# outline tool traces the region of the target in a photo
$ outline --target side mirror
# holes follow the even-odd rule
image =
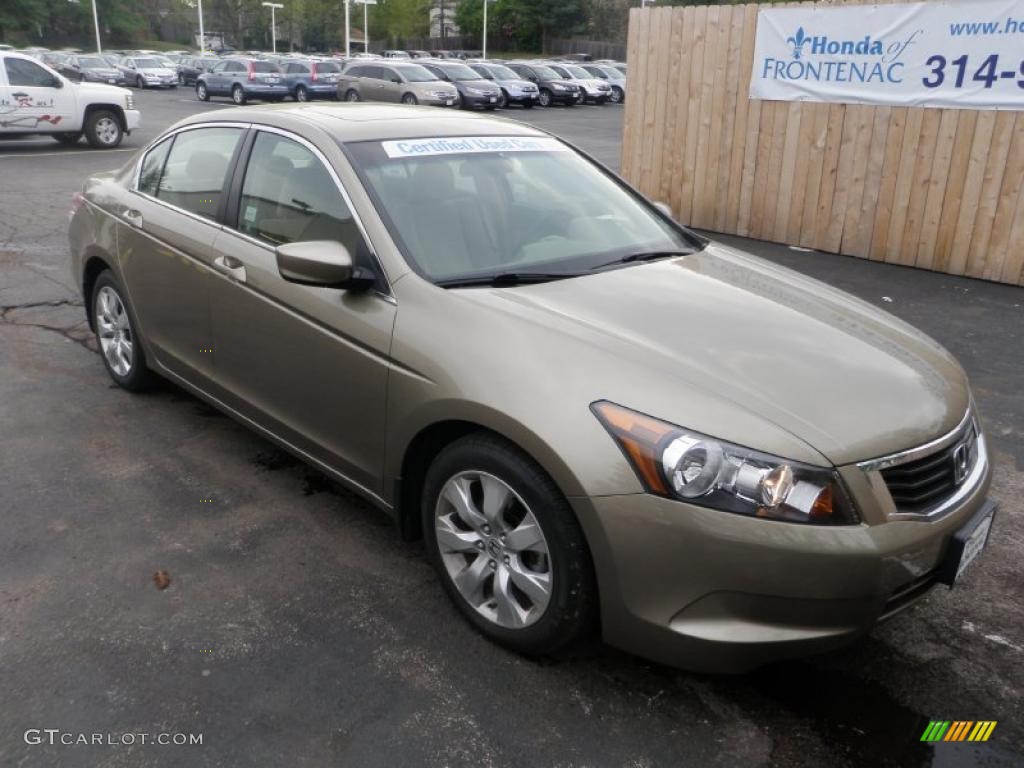
[[[399,78],[395,77],[397,78],[392,78],[392,82],[397,84],[401,84],[403,81]]]
[[[663,214],[670,219],[674,220],[674,216],[673,212],[671,208],[667,203],[659,201],[654,201],[653,206]]]
[[[276,248],[276,259],[280,275],[287,281],[305,285],[339,288],[356,291],[369,289],[376,281],[372,271],[354,265],[351,255],[345,246],[335,241],[307,241],[286,244]]]

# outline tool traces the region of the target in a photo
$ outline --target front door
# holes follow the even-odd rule
[[[215,355],[210,326],[209,294],[215,260],[214,241],[221,228],[217,221],[229,168],[246,129],[238,127],[213,127],[184,130],[153,147],[144,159],[137,187],[119,212],[118,251],[127,290],[143,334],[150,345],[157,365],[205,389],[211,386]]]
[[[7,133],[43,131],[48,132],[58,132],[66,126],[67,131],[81,130],[80,118],[76,113],[76,101],[73,88],[54,73],[37,63],[24,58],[5,56],[3,77],[0,81],[0,132]]]
[[[345,245],[359,265],[375,267],[371,254],[337,181],[320,154],[303,142],[274,132],[259,132],[254,141],[235,210],[230,212],[215,247],[226,261],[226,270],[212,283],[211,306],[219,385],[230,405],[301,450],[336,469],[367,490],[380,494],[384,444],[385,394],[391,338],[396,309],[391,299],[376,291],[350,292],[335,288],[304,286],[283,280],[276,264],[275,246],[299,241],[334,240]]]

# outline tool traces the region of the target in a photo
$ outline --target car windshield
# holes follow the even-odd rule
[[[424,67],[419,65],[410,65],[397,68],[401,75],[409,82],[430,82],[438,80],[438,76]]]
[[[80,66],[84,68],[107,68],[109,65],[102,59],[98,57],[80,57],[77,61]]]
[[[136,58],[134,61],[136,67],[141,69],[154,68],[158,68],[164,66],[156,60],[151,58]]]
[[[541,65],[533,65],[533,69],[539,78],[547,80],[561,79],[562,76],[560,75],[554,70],[549,67]]]
[[[618,70],[612,67],[602,67],[601,70],[608,79],[614,79],[618,80],[623,78],[624,74]]]
[[[426,278],[441,283],[515,274],[571,276],[618,263],[666,253],[692,252],[702,246],[654,212],[651,207],[590,161],[553,137],[481,137],[477,136],[362,142],[346,145],[389,228],[410,264]]]
[[[494,78],[501,80],[512,79],[520,79],[518,75],[510,69],[502,65],[487,65],[487,68]]]
[[[458,81],[480,80],[481,76],[466,65],[462,64],[453,64],[444,66],[444,70],[450,79]]]
[[[580,67],[574,66],[568,66],[564,68],[574,77],[581,79],[588,79],[592,76]]]

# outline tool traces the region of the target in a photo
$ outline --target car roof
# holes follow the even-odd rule
[[[345,143],[369,140],[383,140],[474,135],[527,136],[547,136],[545,132],[515,120],[480,114],[441,110],[432,107],[391,105],[368,102],[325,104],[309,102],[277,105],[235,107],[219,111],[199,113],[178,123],[175,127],[228,122],[251,123],[289,130],[301,135],[307,135],[310,129],[318,129],[338,142]]]

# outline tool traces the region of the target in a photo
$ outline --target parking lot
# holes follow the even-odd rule
[[[652,664],[596,644],[571,657],[533,662],[490,644],[459,617],[422,554],[422,545],[403,543],[383,514],[239,425],[170,385],[141,397],[117,389],[103,370],[67,268],[67,215],[71,196],[88,174],[118,166],[165,127],[189,114],[231,106],[224,100],[201,104],[182,90],[135,92],[144,123],[118,150],[67,149],[47,138],[0,143],[0,531],[0,765],[503,766],[856,765],[1024,765],[1024,534],[1024,291],[1018,288],[731,238],[723,239],[847,290],[917,325],[951,350],[968,370],[994,457],[993,499],[1001,505],[988,550],[954,592],[941,587],[850,649],[733,678],[695,675]],[[568,139],[612,167],[618,167],[623,109],[609,106],[504,111]],[[202,733],[202,745],[51,746],[26,744],[24,731],[51,728],[74,733]],[[990,743],[925,745],[918,739],[933,719],[999,721]],[[166,569],[171,586],[156,590],[152,574]]]

